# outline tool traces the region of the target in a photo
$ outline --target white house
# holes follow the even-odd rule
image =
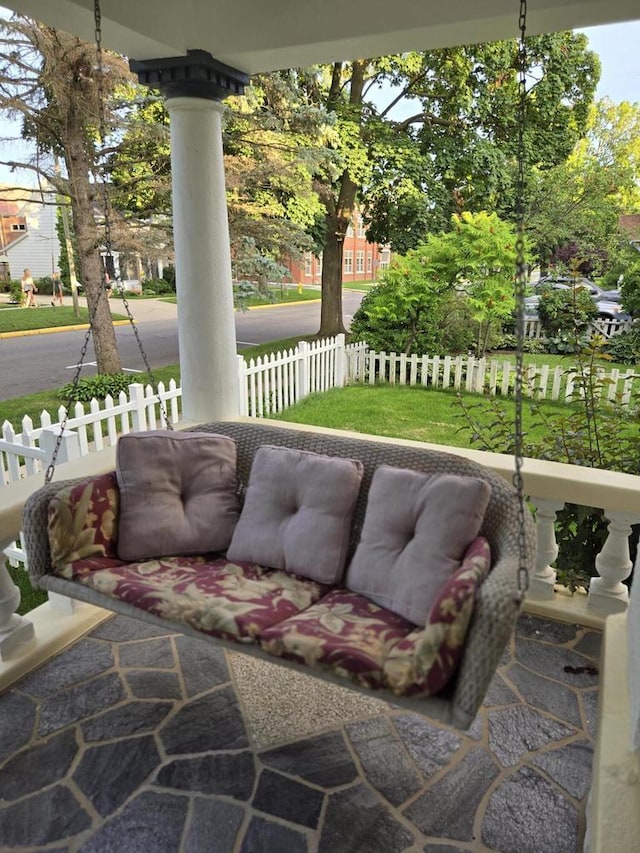
[[[12,207],[16,212],[11,218],[13,222],[7,223],[9,228],[19,228],[17,235],[12,232],[4,235],[8,238],[3,247],[8,260],[9,272],[12,279],[16,280],[20,278],[25,268],[29,268],[34,279],[49,276],[59,267],[60,245],[56,230],[57,203],[55,194],[49,189],[34,189],[27,192],[0,187],[0,199],[12,202]],[[16,219],[22,220],[17,224]]]

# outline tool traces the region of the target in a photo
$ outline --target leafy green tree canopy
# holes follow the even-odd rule
[[[432,340],[437,339],[436,330],[447,326],[447,314],[454,307],[464,310],[475,331],[477,351],[484,354],[491,329],[509,317],[514,307],[515,236],[512,226],[500,220],[498,216],[484,212],[452,215],[450,230],[436,235],[429,235],[421,245],[394,259],[380,286],[370,293],[354,317],[351,330],[369,340],[371,332],[375,332],[378,342],[385,328],[394,334],[387,343],[397,346],[399,335],[404,353],[425,352],[422,348],[431,333]],[[445,346],[444,338],[440,338],[439,345]]]

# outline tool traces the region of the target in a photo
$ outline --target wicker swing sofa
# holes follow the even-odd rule
[[[295,574],[257,559],[243,560],[229,554],[239,551],[233,538],[227,554],[212,540],[203,546],[207,552],[140,559],[138,537],[133,533],[133,552],[119,553],[126,522],[122,470],[86,480],[53,481],[29,496],[23,514],[23,537],[31,582],[37,586],[280,663],[361,691],[374,691],[377,696],[464,729],[472,723],[513,629],[521,605],[518,590],[518,505],[514,490],[502,477],[463,457],[423,448],[252,422],[227,421],[200,425],[189,432],[194,450],[200,439],[235,442],[234,492],[245,498],[233,537],[243,526],[249,559],[270,543],[262,522],[248,512],[253,486],[252,466],[264,453],[293,455],[294,465],[306,465],[303,485],[312,504],[323,487],[313,475],[317,462],[353,465],[358,473],[352,505],[341,506],[343,488],[333,500],[337,515],[348,517],[347,537],[341,545],[347,577],[315,578],[315,567],[331,549],[321,522],[314,515],[292,545],[309,570]],[[485,510],[454,574],[454,586],[435,598],[426,622],[406,618],[358,592],[363,583],[349,583],[359,559],[360,578],[368,572],[370,553],[358,558],[360,544],[406,499],[405,478],[415,475],[453,475],[480,486],[488,495]],[[160,511],[156,518],[153,507],[146,522],[147,550],[159,547],[168,526]],[[372,482],[384,474],[392,479],[381,484],[384,501],[375,522],[365,525],[373,502]],[[286,475],[266,468],[262,485],[284,495]],[[528,569],[534,560],[534,523],[527,512],[524,532]],[[276,518],[277,530],[294,530],[303,510],[286,505],[287,519]],[[199,478],[201,455],[194,471],[177,488],[178,498],[188,502],[187,492]],[[140,495],[129,511],[134,525],[140,524]],[[260,518],[266,507],[264,495],[251,505]],[[402,479],[396,494],[388,490],[395,474]],[[384,566],[380,582],[387,583]],[[170,454],[178,443],[169,441]]]

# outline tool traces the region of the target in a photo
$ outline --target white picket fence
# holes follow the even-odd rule
[[[76,403],[66,423],[63,445],[68,445],[70,436],[74,441],[74,456],[83,456],[116,444],[119,435],[134,431],[143,431],[164,426],[160,410],[160,401],[167,416],[172,423],[177,423],[181,417],[179,403],[182,393],[175,380],[171,380],[167,388],[163,383],[158,383],[158,392],[154,392],[151,385],[133,384],[129,386],[129,393],[120,392],[117,403],[111,396],[107,396],[101,405],[95,398],[87,407],[80,403]],[[39,426],[34,426],[32,418],[24,416],[19,432],[6,420],[2,426],[2,436],[0,440],[0,487],[22,478],[43,472],[50,462],[66,409],[62,406],[58,409],[56,421],[48,411],[41,412]]]
[[[605,319],[599,319],[594,322],[590,328],[590,332],[599,334],[608,339],[629,329],[633,324],[633,320]],[[525,338],[544,340],[546,336],[543,331],[542,325],[539,319],[535,317],[525,317],[524,322],[524,330]]]
[[[419,386],[442,390],[453,390],[506,396],[513,393],[516,373],[515,361],[480,358],[469,356],[421,356],[371,351],[361,348],[350,356],[348,370],[348,381],[368,384],[385,383],[412,386]],[[525,373],[525,394],[539,399],[566,401],[573,399],[575,394],[577,374],[559,367],[529,365]],[[640,387],[640,375],[628,370],[612,369],[608,371],[598,367],[596,375],[606,389],[602,399],[629,404],[633,395]]]
[[[368,348],[365,342],[345,345],[345,335],[340,335],[310,343],[302,341],[290,350],[252,359],[247,363],[242,355],[238,355],[239,404],[240,414],[255,417],[267,417],[280,412],[312,393],[325,391],[334,387],[341,387],[351,379],[350,365]]]
[[[421,356],[371,351],[364,342],[345,345],[344,334],[311,343],[302,342],[290,350],[247,361],[239,354],[237,363],[240,414],[255,417],[267,417],[277,414],[310,394],[357,382],[375,384],[379,382],[507,396],[512,393],[515,382],[515,364],[512,360],[482,359],[471,356]],[[89,405],[76,404],[67,421],[61,459],[82,456],[115,444],[119,435],[163,426],[158,401],[159,397],[170,421],[177,424],[181,417],[181,390],[173,379],[166,388],[162,382],[156,395],[150,385],[131,384],[128,393],[120,392],[117,402],[109,396],[101,403],[94,399]],[[54,417],[43,410],[38,427],[25,415],[18,431],[7,420],[2,426],[0,441],[0,487],[24,477],[42,473],[49,463],[64,414],[62,405]],[[544,365],[528,367],[525,394],[535,393],[541,399],[565,401],[574,397],[577,374]],[[639,386],[639,376],[631,370],[598,368],[597,376],[605,382],[605,399],[629,404]]]

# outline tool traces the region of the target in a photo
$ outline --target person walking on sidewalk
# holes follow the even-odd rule
[[[34,294],[37,290],[30,272],[30,268],[25,268],[23,274],[21,281],[21,289],[25,296],[25,307],[37,307]]]
[[[53,287],[53,297],[50,304],[55,308],[56,306],[56,301],[61,307],[63,304],[63,287],[59,272],[54,270],[52,277]]]

